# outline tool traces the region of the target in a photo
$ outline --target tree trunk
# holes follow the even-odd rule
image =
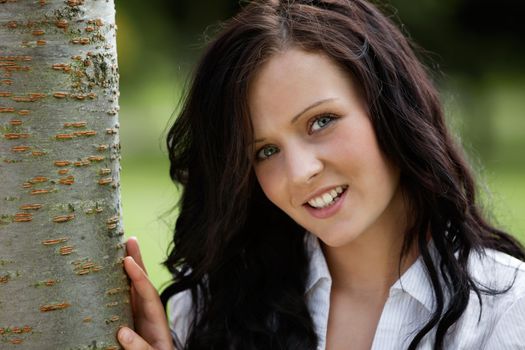
[[[120,325],[132,323],[129,301],[129,285],[122,268],[124,252],[119,192],[118,79],[115,40],[114,5],[112,0],[0,0],[0,349],[120,349],[115,334]]]

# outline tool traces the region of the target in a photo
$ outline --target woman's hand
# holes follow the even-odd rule
[[[174,348],[165,312],[156,289],[149,280],[142,260],[137,240],[134,236],[126,241],[126,247],[128,256],[124,259],[124,267],[131,281],[131,301],[135,327],[138,334],[129,328],[125,327],[121,328],[118,333],[118,339],[125,350],[173,350]]]

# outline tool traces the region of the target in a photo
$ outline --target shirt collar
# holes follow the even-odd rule
[[[331,284],[331,276],[323,253],[318,239],[315,235],[307,231],[304,238],[308,259],[309,269],[307,280],[306,282],[305,295],[318,283],[322,280],[328,280]]]
[[[431,313],[434,307],[434,292],[423,260],[420,255],[416,260],[393,285],[390,290],[390,295],[402,292],[406,293],[423,305]],[[325,280],[331,283],[332,279],[323,253],[318,238],[310,232],[306,232],[304,240],[309,262],[309,272],[306,284],[305,294],[309,293],[320,281]],[[438,261],[439,255],[432,241],[430,241],[428,246],[430,255],[434,262]]]
[[[402,275],[393,285],[390,290],[390,295],[400,292],[406,293],[416,300],[430,312],[434,311],[435,301],[434,291],[432,287],[432,283],[428,274],[427,269],[422,256],[419,256],[416,260]],[[439,255],[432,241],[430,241],[428,245],[429,254],[436,267],[436,261],[438,261]]]

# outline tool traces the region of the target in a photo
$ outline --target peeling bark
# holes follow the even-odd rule
[[[113,0],[0,0],[0,349],[120,349],[115,335],[119,326],[132,323],[129,301],[129,284],[122,268],[124,250],[119,190],[120,154],[118,114],[118,73],[115,42],[116,31]]]

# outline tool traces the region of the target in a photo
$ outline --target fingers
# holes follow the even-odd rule
[[[138,241],[136,237],[131,237],[126,241],[126,246],[127,254],[132,257],[135,261],[147,275],[147,272],[141,256]]]
[[[145,299],[146,302],[152,302],[158,300],[158,294],[155,288],[149,280],[147,275],[143,269],[138,265],[132,256],[127,256],[124,260],[124,267],[128,275],[132,282],[133,287],[137,293],[140,298]]]
[[[148,343],[132,330],[126,327],[122,327],[118,332],[117,336],[120,343],[125,350],[154,350]]]

